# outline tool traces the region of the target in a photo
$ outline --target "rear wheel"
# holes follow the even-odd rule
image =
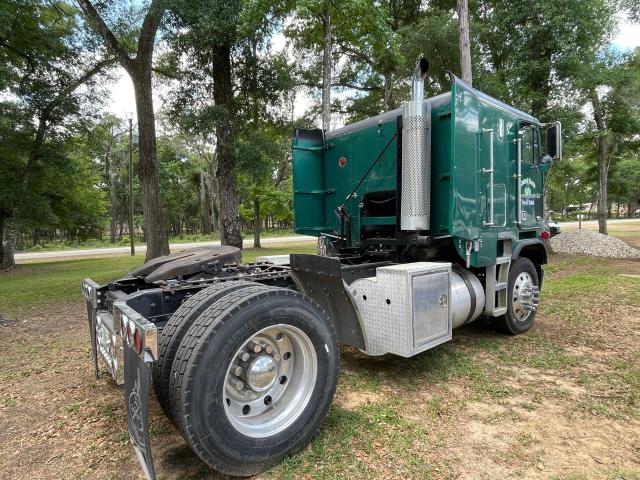
[[[195,324],[190,328],[181,345],[182,354],[180,360],[176,357],[173,370],[176,380],[172,390],[179,412],[181,430],[187,441],[200,458],[211,467],[223,473],[234,475],[249,475],[256,474],[281,461],[284,457],[304,448],[317,432],[330,407],[338,379],[339,354],[336,336],[330,320],[317,304],[300,293],[280,288],[269,288],[265,290],[232,292],[216,303],[216,312],[208,311],[210,315],[201,328]]]
[[[254,282],[240,281],[217,283],[216,284],[200,291],[185,301],[175,312],[167,322],[160,335],[158,352],[159,357],[153,368],[153,384],[159,403],[169,418],[173,420],[170,405],[170,375],[175,356],[181,342],[188,330],[197,318],[213,304],[225,295],[236,290],[249,287],[262,287]]]
[[[537,271],[534,264],[527,258],[521,257],[512,263],[509,273],[508,284],[507,312],[503,315],[496,318],[496,325],[498,329],[504,333],[515,335],[528,331],[531,327],[534,321],[539,301],[539,279]]]

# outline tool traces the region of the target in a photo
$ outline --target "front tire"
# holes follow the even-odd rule
[[[507,304],[507,312],[503,315],[495,318],[495,322],[497,329],[502,332],[511,335],[517,335],[525,332],[529,330],[533,324],[539,302],[539,279],[537,271],[532,261],[525,257],[521,257],[512,263],[509,273],[507,291],[508,291]]]
[[[198,456],[211,467],[225,474],[246,476],[259,473],[305,447],[317,432],[330,407],[338,379],[339,353],[335,331],[328,316],[316,303],[299,293],[286,289],[272,287],[258,290],[246,289],[230,293],[216,303],[215,312],[208,310],[209,318],[190,327],[182,343],[183,354],[175,358],[173,372],[176,378],[172,393],[177,401],[179,422],[184,437]]]

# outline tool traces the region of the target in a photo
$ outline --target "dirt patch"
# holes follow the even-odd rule
[[[373,392],[361,391],[347,391],[335,397],[336,404],[348,410],[354,410],[365,405],[369,405],[378,402],[384,398],[381,394]]]
[[[97,381],[93,376],[82,304],[73,304],[33,317],[0,325],[0,471],[0,479],[22,479],[78,478],[90,475],[94,478],[113,478],[113,473],[121,471],[119,478],[129,479],[140,478],[135,463],[127,451],[122,391],[105,377]]]
[[[466,414],[475,419],[458,426],[448,448],[457,460],[457,479],[528,479],[564,477],[582,475],[586,478],[601,478],[622,465],[639,468],[637,439],[640,434],[640,422],[634,421],[624,424],[609,420],[579,413],[567,415],[565,406],[547,400],[534,410],[518,409],[518,416],[500,415],[500,421],[495,421],[496,413],[504,412],[504,407],[473,403],[468,405]]]

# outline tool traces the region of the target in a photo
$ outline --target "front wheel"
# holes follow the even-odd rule
[[[220,472],[233,475],[254,475],[281,461],[284,457],[303,449],[317,432],[330,407],[337,383],[339,363],[339,353],[336,336],[331,321],[317,304],[300,293],[280,288],[253,290],[246,289],[230,293],[217,302],[214,312],[210,310],[206,328],[199,327],[196,321],[182,341],[183,346],[194,346],[189,355],[174,363],[173,373],[183,378],[175,384],[174,395],[178,396],[182,432],[191,447],[204,462]]]
[[[512,263],[509,273],[508,282],[507,312],[503,316],[496,317],[496,325],[499,330],[510,335],[515,335],[523,333],[530,329],[534,321],[539,301],[539,279],[537,271],[534,264],[528,258],[522,257]]]

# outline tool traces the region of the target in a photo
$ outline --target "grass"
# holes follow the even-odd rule
[[[35,263],[20,265],[13,271],[0,273],[0,316],[11,318],[31,312],[40,308],[44,305],[60,304],[81,298],[80,285],[83,279],[89,277],[101,284],[116,279],[144,262],[144,255],[140,254],[134,257],[126,256],[112,256],[104,258],[96,258]],[[282,246],[275,245],[259,249],[250,248],[243,251],[243,262],[252,262],[259,255],[277,255],[289,253],[315,253],[315,243],[305,243],[293,243]]]
[[[322,429],[307,448],[258,477],[273,479],[317,478],[322,479],[374,478],[423,479],[477,478],[640,479],[637,457],[640,443],[640,346],[637,333],[640,326],[640,278],[620,276],[620,273],[640,274],[640,262],[561,256],[553,256],[545,271],[542,304],[533,330],[513,338],[496,333],[488,324],[478,322],[453,332],[453,340],[409,359],[393,356],[369,357],[349,347],[342,348],[340,377],[336,398]],[[69,351],[65,335],[56,340],[36,335],[9,342],[0,354],[0,413],[9,412],[38,400],[22,393],[28,384],[50,375],[51,365],[62,370],[73,361],[84,375],[78,383],[102,391],[86,393],[66,389],[57,424],[63,430],[67,418],[86,426],[89,441],[77,445],[91,445],[88,464],[104,472],[106,459],[113,457],[130,462],[130,471],[138,471],[124,433],[122,392],[110,387],[108,379],[92,384],[88,348],[84,342],[75,359],[54,360]],[[113,279],[144,261],[142,257],[115,256],[107,258],[28,264],[0,276],[0,311],[9,318],[24,316],[37,324],[52,302],[75,302],[71,310],[80,308],[79,280],[89,275],[101,283]],[[156,403],[151,409],[152,443],[171,446],[158,450],[159,479],[217,479],[187,449]],[[244,250],[244,262],[252,261],[257,255],[313,252],[315,244],[303,243]],[[74,435],[59,439],[65,449],[75,439]],[[90,419],[101,419],[104,423],[92,430]],[[46,397],[46,409],[56,405]],[[69,475],[80,479],[83,472]],[[176,458],[187,458],[179,465]]]

